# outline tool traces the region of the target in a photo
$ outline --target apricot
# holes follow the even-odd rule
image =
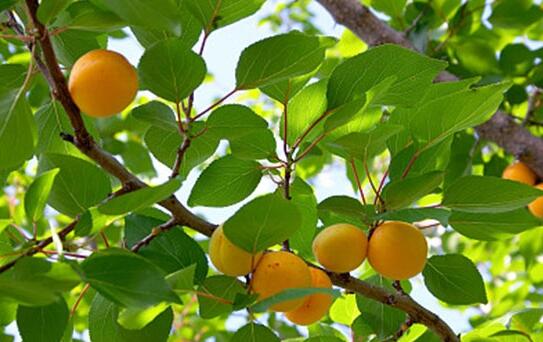
[[[390,221],[382,224],[376,228],[369,240],[368,253],[368,260],[371,265],[377,272],[386,277],[395,280],[402,280],[410,278],[421,272],[425,266],[428,249],[426,239],[419,229],[412,225],[407,223],[396,221]]]
[[[318,321],[327,313],[333,301],[332,295],[321,293],[316,293],[311,295],[306,296],[302,305],[298,308],[292,311],[286,312],[286,317],[293,323],[300,325],[309,325]],[[326,273],[319,269],[313,267],[309,267],[311,275],[311,287],[316,288],[325,288],[332,289],[332,282]]]
[[[543,219],[543,196],[541,196],[536,199],[529,204],[528,207],[531,213],[535,216]],[[535,186],[535,187],[539,189],[543,190],[543,183],[541,183]]]
[[[238,247],[228,240],[224,234],[222,226],[219,226],[212,234],[209,245],[209,252],[210,258],[215,267],[221,272],[230,276],[241,276],[252,272],[262,256],[262,252],[258,253],[254,255]]]
[[[259,295],[259,301],[288,289],[299,288],[310,288],[312,277],[309,268],[303,260],[297,256],[289,252],[283,251],[264,253],[253,274],[251,282],[251,290]],[[288,300],[272,305],[269,310],[280,312],[286,312],[294,310],[301,306],[306,298],[302,297],[297,299]]]
[[[536,181],[537,177],[535,173],[523,162],[517,162],[510,165],[505,168],[502,174],[502,178],[511,180],[523,183],[530,185],[534,185]]]
[[[327,269],[334,272],[343,273],[352,271],[362,264],[366,257],[367,251],[367,238],[365,233],[360,229],[355,226],[348,224],[335,224],[324,229],[317,235],[313,242],[312,248],[315,256],[319,263]]]
[[[136,95],[138,88],[138,82],[136,70],[121,54],[109,50],[98,49],[89,52],[79,58],[73,66],[69,79],[68,85],[70,93],[74,101],[81,111],[90,116],[95,117],[108,117],[120,112],[124,109],[132,102]]]

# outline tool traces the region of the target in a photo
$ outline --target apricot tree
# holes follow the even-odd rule
[[[0,205],[0,341],[19,333],[23,341],[69,341],[89,337],[91,341],[165,341],[169,340],[294,341],[396,340],[409,341],[535,341],[543,338],[542,316],[543,186],[543,145],[539,127],[543,125],[541,50],[535,47],[543,38],[543,9],[531,1],[321,0],[275,1],[277,9],[262,11],[265,0],[1,0],[0,7],[0,176],[4,191]],[[250,16],[258,16],[276,33],[247,46],[238,57],[233,87],[202,106],[197,98],[212,80],[204,54],[215,32]],[[353,188],[349,193],[319,196],[319,176],[332,170],[335,183],[345,178]],[[346,28],[339,37],[325,35],[313,17],[316,3]],[[112,39],[132,40],[143,48],[143,55],[133,67],[120,51],[107,50]],[[422,299],[469,315],[462,328],[441,309],[431,310],[418,303]],[[231,209],[217,221],[207,219],[211,207]],[[271,190],[258,191],[259,184],[271,184]]]

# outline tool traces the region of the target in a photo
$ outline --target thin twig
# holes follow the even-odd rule
[[[77,309],[83,298],[90,288],[90,284],[88,282],[83,288],[76,301],[72,307],[70,311],[70,317],[73,317]]]
[[[309,126],[307,128],[298,138],[294,143],[292,147],[292,150],[294,150],[300,146],[300,145],[310,132],[324,119],[335,111],[335,109],[331,110],[327,110],[322,114]]]
[[[235,88],[226,94],[221,98],[213,103],[208,107],[205,109],[200,113],[193,117],[192,120],[193,121],[197,120],[204,115],[219,105],[239,90]]]
[[[354,159],[350,159],[350,164],[352,168],[356,184],[358,188],[358,191],[359,193],[363,204],[365,205],[367,204],[359,176]]]
[[[295,163],[298,162],[311,152],[311,151],[320,141],[326,137],[326,132],[324,132],[324,133],[317,137],[308,147],[308,148],[298,155],[294,161]]]
[[[402,179],[406,178],[415,162],[418,158],[420,154],[419,150],[417,150],[413,155],[406,166],[401,176],[401,180]]]
[[[177,223],[174,219],[170,219],[170,220],[152,229],[150,234],[145,237],[141,240],[132,246],[131,251],[135,252],[136,253],[143,247],[147,245],[159,235],[162,233],[167,231],[177,225]]]
[[[186,152],[190,146],[192,140],[187,136],[185,136],[185,137],[182,144],[178,150],[170,178],[174,178],[178,176],[179,175],[181,166]]]
[[[384,201],[381,196],[375,185],[371,176],[367,162],[366,158],[363,162],[363,165],[365,170],[366,176],[368,179],[370,185],[377,199],[384,205]]]
[[[537,110],[541,107],[542,103],[540,96],[541,96],[541,90],[537,87],[530,96],[528,100],[528,107],[526,115],[522,121],[521,126],[525,127],[530,122],[532,118],[535,114]]]

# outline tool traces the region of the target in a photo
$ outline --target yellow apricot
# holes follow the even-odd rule
[[[230,276],[241,276],[250,273],[256,266],[262,256],[262,252],[258,253],[254,255],[238,247],[228,240],[224,234],[222,226],[219,226],[212,234],[209,245],[209,253],[211,261],[218,270],[223,273]]]
[[[410,278],[421,272],[425,266],[428,249],[426,239],[419,229],[412,225],[407,223],[396,221],[390,221],[382,224],[376,228],[369,240],[368,253],[368,260],[371,265],[377,272],[386,277],[395,280],[402,280]]]
[[[317,293],[305,297],[303,304],[298,308],[292,311],[286,312],[286,317],[293,323],[300,325],[309,325],[321,319],[328,311],[332,303],[333,299],[331,295],[321,293]],[[332,288],[332,282],[326,273],[319,269],[312,267],[309,268],[311,275],[311,287],[316,288]]]
[[[81,111],[90,116],[95,117],[108,117],[120,112],[128,106],[133,100],[136,95],[138,88],[138,83],[137,74],[135,68],[121,54],[108,50],[98,49],[89,52],[79,58],[73,66],[70,76],[68,85],[70,93],[74,101]]]
[[[283,251],[264,253],[253,274],[251,282],[251,290],[259,295],[259,300],[267,298],[288,289],[297,288],[307,288],[311,287],[311,275],[309,268],[303,260],[297,256],[289,252]],[[295,299],[288,300],[272,305],[269,310],[280,312],[286,312],[294,310],[303,304],[304,297]]]
[[[543,219],[543,196],[542,196],[532,201],[528,206],[528,207],[531,213],[535,216]],[[541,183],[535,186],[535,187],[539,189],[543,190],[543,183]]]
[[[366,257],[367,251],[367,239],[366,235],[361,229],[349,224],[335,224],[324,229],[317,235],[313,242],[312,248],[315,256],[319,263],[329,270],[335,272],[342,273],[349,272],[360,266]]]
[[[534,185],[536,181],[537,177],[535,173],[524,163],[520,161],[510,165],[503,170],[502,178],[511,180],[516,181],[530,185]]]

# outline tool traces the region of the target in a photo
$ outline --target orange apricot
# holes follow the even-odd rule
[[[250,273],[256,266],[262,256],[262,252],[258,253],[254,255],[233,244],[232,242],[228,240],[224,234],[222,226],[219,226],[212,234],[209,245],[209,252],[210,258],[214,266],[221,272],[230,276],[241,276]]]
[[[69,79],[68,87],[71,95],[74,101],[81,111],[90,116],[95,117],[108,117],[120,112],[126,108],[135,98],[138,88],[138,80],[135,68],[120,53],[102,49],[97,49],[89,52],[79,58],[73,66]]]
[[[297,256],[289,252],[283,251],[264,253],[253,274],[251,282],[251,290],[259,295],[259,301],[288,289],[299,288],[307,288],[311,287],[311,275],[309,268],[303,260]],[[269,310],[280,312],[286,312],[294,310],[302,305],[305,298],[303,297],[277,303],[271,306]]]
[[[382,224],[376,228],[369,240],[368,253],[368,260],[371,265],[377,272],[386,277],[395,280],[402,280],[410,278],[421,272],[425,266],[428,250],[426,239],[419,229],[412,225],[404,222],[394,221],[390,221]]]
[[[366,257],[367,251],[367,238],[365,233],[360,229],[353,225],[352,224],[336,224],[323,229],[316,237],[313,242],[312,248],[315,256],[319,263],[327,269],[334,272],[343,273],[352,271],[362,264]]]
[[[519,161],[506,167],[502,174],[502,178],[511,180],[516,181],[530,185],[534,185],[536,181],[537,177],[535,173],[524,163]]]
[[[286,312],[286,317],[293,323],[300,325],[309,325],[318,321],[327,313],[333,301],[332,295],[321,293],[316,293],[311,295],[306,296],[302,305],[298,308],[292,311]],[[311,287],[316,288],[325,288],[332,289],[332,282],[326,273],[319,269],[312,267],[309,268],[311,275]]]
[[[543,219],[543,196],[542,196],[532,201],[528,206],[528,207],[531,213],[535,216]],[[539,189],[543,190],[543,183],[541,183],[535,186],[535,187]]]

